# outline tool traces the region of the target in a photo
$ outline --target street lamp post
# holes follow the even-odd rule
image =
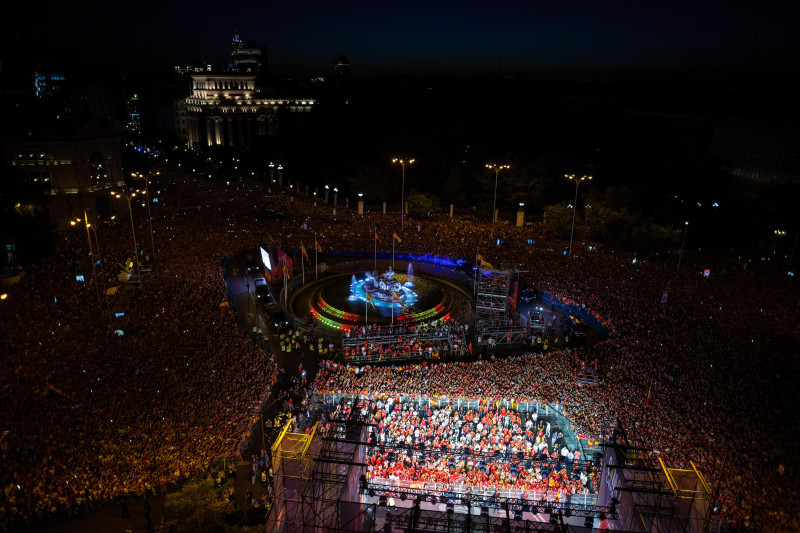
[[[137,271],[137,276],[141,279],[141,272],[140,263],[138,255],[138,247],[135,234],[135,228],[132,213],[131,200],[136,196],[136,192],[129,193],[125,192],[120,193],[112,193],[117,199],[124,197],[126,200],[128,205],[134,246],[135,260]]]
[[[685,223],[685,229],[684,233],[680,252],[679,257],[679,261],[677,266],[677,270],[679,270],[681,265],[682,257],[683,252],[685,244],[686,236],[688,229],[689,222],[687,220]]]
[[[498,180],[499,172],[504,169],[509,169],[511,165],[485,164],[486,168],[494,171],[495,173],[494,198],[492,214],[492,224],[491,237],[492,243],[494,240],[494,231],[496,215],[496,208],[497,192]]]
[[[401,193],[401,233],[404,228],[404,212],[405,208],[404,199],[404,172],[406,164],[413,164],[415,161],[415,159],[411,159],[393,158],[391,163],[397,163],[401,164],[402,170]]]
[[[149,195],[149,176],[144,176],[140,173],[137,175],[141,178],[143,177],[145,182],[145,189],[144,191],[147,199],[148,219],[151,241],[151,249],[152,257],[155,258],[154,240],[153,233],[151,211],[151,199]]]
[[[102,298],[100,290],[100,287],[96,270],[96,266],[95,255],[92,246],[91,235],[90,231],[91,225],[88,221],[88,216],[86,210],[84,210],[84,216],[83,221],[79,218],[69,223],[74,226],[82,222],[83,222],[86,228],[87,236],[87,240],[89,248],[91,265],[92,265],[92,273],[98,298],[98,303],[102,308]],[[99,254],[99,243],[98,245],[98,256]],[[96,232],[95,237],[96,239]]]
[[[575,182],[576,186],[576,190],[575,197],[573,204],[573,215],[570,242],[568,255],[572,256],[571,255],[571,251],[573,242],[575,222],[576,216],[577,202],[578,190],[580,183],[584,181],[588,181],[592,180],[592,176],[587,176],[585,175],[578,178],[574,175],[565,175],[566,178]]]

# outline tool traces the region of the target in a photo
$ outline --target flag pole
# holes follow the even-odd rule
[[[315,239],[315,279],[318,279],[318,244],[316,236],[316,232],[314,235]]]
[[[478,252],[476,248],[476,261],[475,280],[475,294],[477,294],[478,278],[478,269],[480,268],[478,264]]]
[[[395,240],[394,235],[393,233],[392,240],[393,245],[392,248],[392,270],[394,270],[395,265],[394,261],[395,255]]]
[[[374,228],[374,268],[377,273],[377,224]]]

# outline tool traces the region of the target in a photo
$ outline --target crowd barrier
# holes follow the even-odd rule
[[[585,323],[594,329],[602,332],[607,335],[613,331],[612,325],[593,311],[584,306],[537,289],[537,297],[546,305],[550,306],[554,309],[565,313],[580,316],[585,322]]]
[[[487,487],[459,484],[415,482],[406,480],[379,478],[373,478],[367,483],[372,487],[379,488],[389,492],[394,491],[401,493],[417,490],[432,494],[446,495],[449,499],[475,499],[479,501],[506,500],[525,500],[535,502],[547,502],[568,503],[588,505],[597,505],[598,495],[587,492],[576,494],[565,494],[554,491],[545,491]]]

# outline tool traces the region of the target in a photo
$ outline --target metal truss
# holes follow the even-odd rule
[[[308,452],[317,429],[316,424],[311,434],[298,434],[287,432],[292,421],[288,421],[272,448],[272,458],[271,462],[275,478],[274,493],[274,501],[267,520],[268,529],[276,531],[298,531],[302,524],[302,509],[300,494],[303,487],[307,483],[311,462],[311,457]]]
[[[363,356],[359,352],[347,356],[347,362],[376,364],[382,362],[387,363],[397,361],[417,361],[434,359],[428,351],[422,351],[383,353],[367,353]],[[431,342],[437,347],[440,359],[454,355],[455,351],[451,349],[445,352],[441,350],[442,345],[446,343],[450,346],[451,340],[449,336],[437,336],[428,334],[423,336],[404,336],[404,338],[417,342]],[[395,344],[399,336],[382,337],[372,337],[349,339],[343,338],[343,347],[358,347],[365,343]],[[462,334],[460,338],[461,346],[467,346],[466,337]],[[461,351],[466,350],[462,347]]]
[[[608,474],[614,473],[614,489],[620,495],[630,495],[641,523],[647,531],[660,533],[677,531],[686,532],[699,532],[704,530],[708,520],[712,490],[693,462],[689,461],[692,469],[679,469],[667,467],[660,457],[646,455],[643,449],[632,445],[625,434],[624,427],[614,431],[619,431],[622,438],[611,438],[615,442],[608,446],[613,447],[618,464],[608,466]]]
[[[485,343],[488,338],[494,338],[497,345],[515,345],[527,343],[527,333],[524,327],[517,323],[504,326],[491,326],[485,327],[480,331]]]
[[[505,316],[508,305],[508,297],[510,285],[510,279],[511,273],[506,270],[485,270],[479,269],[477,272],[476,317],[477,323],[490,322],[498,318]]]
[[[386,522],[392,530],[413,531],[417,533],[462,533],[496,531],[515,533],[547,532],[558,533],[563,533],[565,529],[563,525],[517,519],[512,515],[504,517],[491,517],[487,515],[476,515],[460,513],[423,510],[413,507],[411,508],[398,508],[388,517]],[[566,531],[576,531],[568,527]]]

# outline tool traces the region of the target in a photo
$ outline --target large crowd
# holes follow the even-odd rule
[[[79,264],[85,263],[85,237],[76,231],[61,233],[56,254],[10,289],[0,308],[3,422],[0,517],[2,529],[20,529],[39,518],[86,510],[123,494],[152,492],[155,481],[152,449],[156,447],[161,480],[174,482],[202,471],[217,457],[234,452],[275,379],[276,366],[271,355],[248,338],[224,303],[226,291],[221,272],[221,259],[263,242],[267,231],[289,249],[311,241],[313,231],[324,251],[372,250],[376,223],[384,243],[390,243],[397,215],[337,210],[303,195],[274,195],[264,200],[263,183],[214,181],[175,167],[163,171],[159,204],[153,210],[157,263],[138,288],[131,307],[129,329],[121,339],[108,333],[109,310],[100,311],[92,286],[73,281]],[[678,272],[676,254],[666,253],[632,263],[630,255],[578,250],[571,258],[556,253],[564,246],[540,224],[518,228],[500,222],[494,231],[504,244],[490,247],[481,221],[442,216],[407,224],[397,253],[421,252],[471,260],[479,253],[496,266],[508,260],[525,266],[527,283],[564,301],[585,306],[613,331],[608,339],[595,345],[491,361],[435,363],[422,372],[418,367],[349,368],[331,363],[322,369],[312,387],[316,393],[419,394],[482,398],[534,399],[560,405],[567,416],[593,437],[603,439],[617,419],[637,444],[655,450],[671,466],[686,467],[691,459],[711,482],[726,521],[778,531],[797,529],[800,504],[795,480],[799,472],[795,446],[798,423],[797,317],[800,291],[776,260],[687,251]],[[131,255],[130,228],[121,218],[102,227],[99,236],[107,278],[113,278],[112,267]],[[595,386],[584,386],[574,380],[574,369],[587,360],[597,360],[602,380]],[[234,215],[263,208],[265,203],[289,216],[268,222],[238,218]],[[146,235],[148,221],[136,212],[137,235]],[[568,474],[565,485],[579,489]]]
[[[475,409],[457,408],[450,404],[422,407],[394,402],[389,398],[372,400],[366,408],[368,415],[367,421],[374,425],[374,443],[379,444],[368,451],[368,476],[388,481],[404,481],[446,484],[479,488],[484,487],[520,489],[527,493],[534,491],[551,494],[553,498],[562,498],[567,495],[593,492],[597,486],[599,470],[596,464],[581,460],[581,448],[568,446],[562,432],[552,431],[550,423],[538,418],[538,412],[520,412],[509,408],[480,405]]]
[[[75,273],[86,267],[87,243],[79,229],[59,234],[58,253],[9,289],[0,309],[0,326],[2,330],[0,403],[3,407],[0,515],[0,530],[23,530],[38,520],[86,513],[121,496],[153,494],[157,485],[156,464],[162,485],[179,483],[186,478],[207,472],[218,457],[236,454],[275,378],[276,366],[272,356],[249,339],[237,321],[233,308],[223,305],[227,292],[222,275],[222,259],[251,244],[249,235],[235,233],[217,207],[203,206],[204,194],[214,191],[165,184],[166,189],[174,188],[174,196],[163,191],[153,219],[158,260],[153,271],[145,275],[132,300],[124,336],[113,335],[110,326],[118,292],[105,298],[108,308],[101,309],[89,273],[85,283],[76,282]],[[105,275],[112,287],[121,264],[134,255],[127,217],[118,217],[116,222],[102,224],[98,233]],[[138,218],[137,237],[146,243],[147,218]],[[179,209],[179,198],[203,208],[189,212]]]

